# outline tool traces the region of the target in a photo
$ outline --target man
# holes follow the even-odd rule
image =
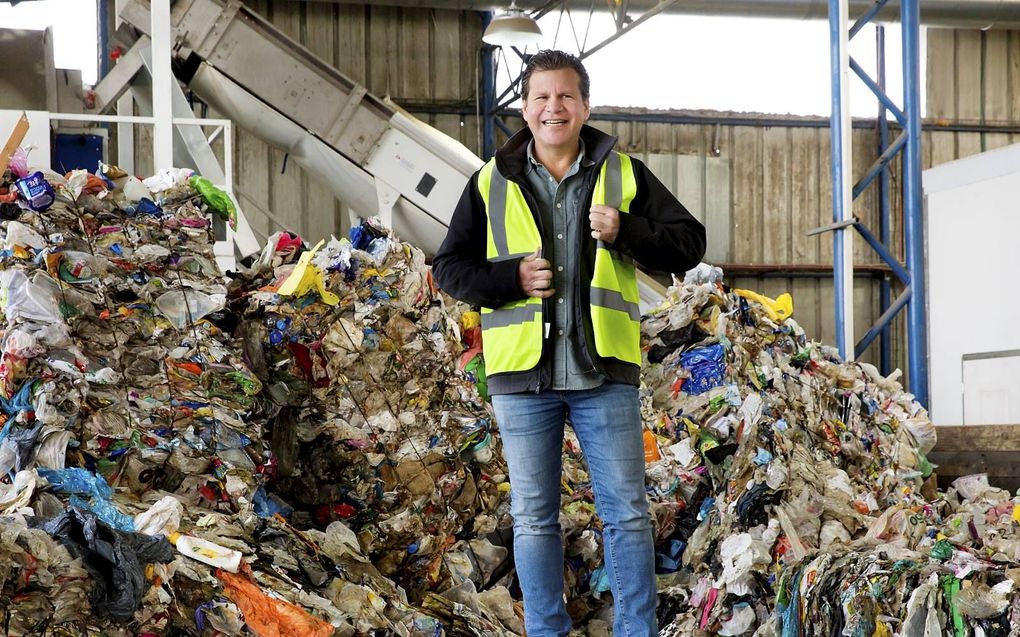
[[[524,598],[525,624],[528,637],[565,636],[572,626],[563,601],[563,551],[559,521],[562,446],[565,419],[569,416],[588,464],[598,513],[602,521],[605,561],[615,604],[614,636],[656,636],[653,535],[644,486],[644,455],[638,393],[640,362],[638,292],[633,261],[653,269],[681,273],[699,263],[705,248],[705,229],[641,163],[613,150],[616,139],[585,125],[589,115],[589,76],[577,57],[548,49],[532,56],[522,77],[522,111],[528,127],[515,134],[469,182],[454,213],[448,234],[432,263],[437,283],[452,296],[482,307],[482,334],[488,384],[510,473],[515,563]]]

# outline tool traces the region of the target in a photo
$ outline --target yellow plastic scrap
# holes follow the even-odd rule
[[[700,431],[700,427],[685,416],[682,420],[684,424],[687,431],[689,437],[695,438],[699,435]]]
[[[1012,513],[1012,520],[1015,522],[1020,523],[1020,503],[1014,506]]]
[[[876,621],[875,630],[872,637],[892,637],[892,632],[888,624],[882,621]]]
[[[733,289],[732,291],[739,296],[756,302],[762,305],[770,319],[775,322],[787,319],[793,315],[794,310],[792,297],[789,293],[785,293],[774,299],[765,296],[749,290],[741,289]]]
[[[480,325],[480,313],[472,311],[466,311],[461,317],[461,324],[464,329],[470,329]]]
[[[324,241],[320,240],[312,249],[302,254],[297,264],[288,278],[279,288],[278,293],[282,296],[301,296],[313,290],[319,294],[323,302],[329,305],[335,305],[339,303],[339,297],[325,289],[325,275],[318,267],[311,263],[311,259],[322,245]]]

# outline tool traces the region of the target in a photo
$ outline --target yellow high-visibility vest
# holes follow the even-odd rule
[[[639,296],[635,267],[632,260],[598,241],[589,299],[596,350],[599,356],[641,365]],[[533,369],[540,362],[544,333],[543,299],[528,297],[494,309],[483,308],[481,321],[487,375]],[[508,180],[496,170],[493,158],[479,172],[478,187],[487,212],[487,260],[497,262],[526,256],[542,245],[539,229],[518,184]],[[607,205],[627,214],[636,193],[636,181],[630,156],[612,151],[601,167],[595,186],[592,203]]]

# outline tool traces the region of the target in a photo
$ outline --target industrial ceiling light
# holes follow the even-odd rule
[[[526,14],[512,1],[507,13],[494,18],[487,27],[482,37],[483,42],[496,46],[509,46],[524,47],[530,45],[540,45],[543,37],[541,30],[535,20]]]

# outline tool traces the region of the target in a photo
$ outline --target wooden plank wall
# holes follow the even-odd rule
[[[936,122],[1020,126],[1020,31],[932,29],[928,29],[927,89],[927,118]],[[925,168],[1007,145],[1020,142],[1020,134],[995,132],[933,132],[925,134],[922,148]]]

